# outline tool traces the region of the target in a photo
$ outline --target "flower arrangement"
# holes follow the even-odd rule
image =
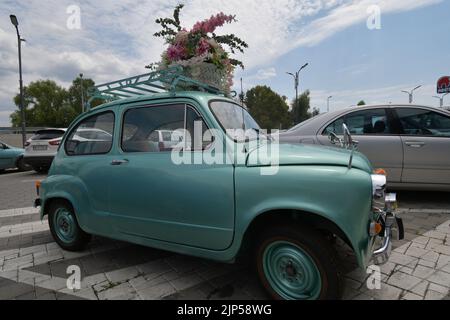
[[[169,46],[163,53],[161,61],[148,67],[153,69],[162,70],[175,66],[182,66],[187,76],[220,89],[228,94],[233,84],[233,79],[234,71],[237,66],[244,67],[241,61],[231,58],[225,47],[233,54],[237,51],[244,52],[244,48],[248,48],[248,44],[232,34],[220,36],[215,33],[216,29],[228,23],[236,22],[236,18],[232,15],[227,15],[222,12],[212,16],[206,20],[197,22],[190,31],[182,27],[180,21],[180,12],[184,5],[180,4],[174,9],[173,18],[160,18],[155,21],[162,27],[161,31],[154,34],[155,37],[160,37],[164,38]]]

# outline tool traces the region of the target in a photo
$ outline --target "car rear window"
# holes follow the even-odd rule
[[[32,140],[50,140],[59,138],[63,136],[65,132],[62,130],[39,130],[41,131],[37,131],[35,135],[30,139]]]

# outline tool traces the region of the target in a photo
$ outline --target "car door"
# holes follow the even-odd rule
[[[404,166],[402,178],[402,182],[407,183],[446,184],[450,184],[450,116],[443,112],[439,112],[432,109],[412,107],[396,107],[395,111],[402,128],[401,136],[404,152]]]
[[[8,146],[0,142],[0,169],[6,169],[10,168],[15,167],[15,162],[17,153],[15,150],[11,150]]]
[[[333,120],[320,129],[318,136],[320,143],[324,145],[332,146],[328,136],[332,131],[342,137],[343,133],[342,124],[346,124],[354,138],[359,142],[357,150],[366,155],[375,168],[384,168],[388,173],[388,181],[400,183],[403,163],[403,155],[402,144],[395,125],[392,120],[391,111],[387,108],[380,107],[375,108],[351,111]]]
[[[194,165],[192,160],[202,156],[203,148],[188,147],[192,140],[185,138],[186,148],[181,152],[183,159],[187,159],[185,165],[173,160],[176,153],[171,147],[154,141],[154,137],[158,132],[165,131],[175,132],[175,137],[179,137],[177,130],[185,128],[191,133],[194,123],[201,123],[205,131],[207,127],[194,106],[183,104],[175,104],[131,107],[124,111],[119,155],[111,167],[109,199],[111,213],[114,217],[117,232],[131,236],[215,250],[224,250],[232,243],[234,226],[234,167],[230,164],[217,164],[207,165],[197,161]]]
[[[64,142],[64,158],[61,162],[61,149],[59,154],[54,160],[67,176],[73,176],[72,182],[80,189],[75,189],[71,190],[72,196],[78,201],[77,206],[86,210],[78,213],[81,224],[91,230],[95,230],[96,233],[108,235],[111,231],[110,225],[107,220],[108,216],[108,199],[107,186],[110,173],[109,166],[112,160],[114,150],[113,145],[113,138],[115,127],[115,113],[111,110],[97,113],[87,117],[80,121],[69,133]],[[106,133],[102,139],[95,139],[95,136],[84,134],[96,130],[101,130]]]

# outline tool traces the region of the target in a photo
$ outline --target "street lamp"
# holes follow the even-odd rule
[[[25,40],[21,38],[19,31],[18,26],[19,25],[17,17],[14,15],[10,15],[10,19],[12,24],[15,26],[17,35],[18,43],[18,47],[19,69],[19,73],[20,95],[20,104],[22,123],[21,122],[22,128],[22,142],[24,147],[25,147],[26,141],[26,127],[25,116],[24,97],[23,86],[22,71],[21,50],[21,45],[22,41],[26,41]]]
[[[442,96],[434,96],[432,97],[436,98],[440,100],[440,107],[442,108],[444,105],[444,97],[448,95],[450,93],[445,93],[447,94],[443,94]]]
[[[414,91],[422,87],[422,85],[420,85],[416,87],[410,91],[402,90],[401,92],[405,93],[409,95],[409,104],[412,104],[413,102],[413,95]]]
[[[287,74],[291,75],[294,79],[294,80],[296,95],[295,103],[298,104],[298,95],[299,79],[299,75],[301,71],[309,65],[309,63],[305,63],[295,74],[293,73],[287,72]]]
[[[83,73],[80,73],[79,77],[80,77],[81,94],[81,110],[83,114],[84,112],[84,106],[85,108],[84,99],[84,95],[83,78]]]
[[[331,111],[330,110],[329,105],[330,99],[334,98],[332,97],[334,96],[329,96],[327,99],[327,112]]]

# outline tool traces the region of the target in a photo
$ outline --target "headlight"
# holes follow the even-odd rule
[[[373,174],[372,176],[371,174],[372,184],[373,196],[376,198],[384,198],[385,194],[387,179],[385,175]]]

